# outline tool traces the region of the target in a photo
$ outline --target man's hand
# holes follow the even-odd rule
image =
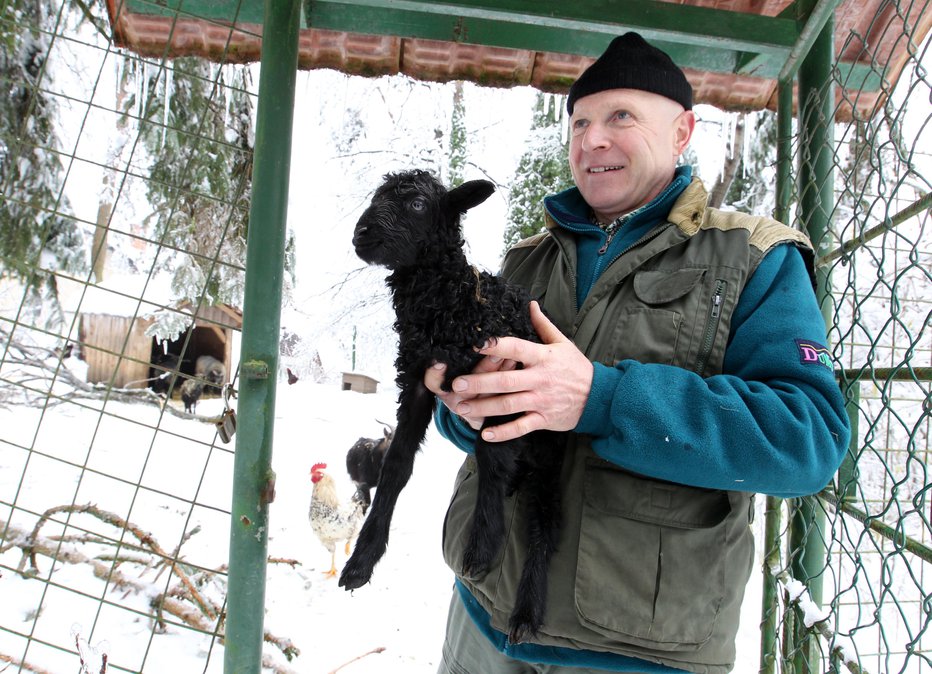
[[[447,366],[443,363],[436,363],[425,372],[424,381],[425,386],[432,392],[455,414],[459,415],[475,430],[479,430],[485,418],[468,413],[468,409],[464,414],[458,410],[463,401],[475,398],[475,394],[456,392],[446,392],[441,389],[441,385],[445,377]],[[504,360],[496,356],[486,356],[474,367],[473,374],[487,373],[514,369],[517,365],[512,361]]]
[[[573,429],[581,418],[591,387],[594,367],[587,357],[544,316],[537,302],[531,302],[531,321],[543,343],[539,344],[512,337],[503,337],[479,351],[486,356],[471,374],[454,379],[452,393],[440,397],[443,402],[476,429],[485,417],[524,413],[517,420],[483,430],[483,438],[488,441],[506,441],[539,429],[562,431]],[[429,378],[442,379],[442,370],[432,369],[425,375],[425,384],[433,391]],[[523,363],[523,369],[514,369],[517,362]]]

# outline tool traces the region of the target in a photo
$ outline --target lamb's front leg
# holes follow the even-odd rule
[[[348,590],[353,590],[369,582],[375,565],[386,552],[392,515],[399,495],[412,474],[415,455],[424,437],[432,416],[434,396],[420,381],[400,392],[396,431],[392,442],[384,457],[374,499],[360,533],[353,553],[344,567],[338,584]]]
[[[504,498],[515,490],[518,469],[517,458],[520,454],[520,446],[526,439],[520,438],[504,443],[489,443],[483,440],[480,433],[475,446],[478,480],[477,497],[471,529],[463,557],[463,572],[466,577],[478,578],[487,572],[500,549],[504,538]],[[508,422],[519,415],[486,419],[482,429]]]

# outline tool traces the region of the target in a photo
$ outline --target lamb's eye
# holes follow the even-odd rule
[[[426,207],[426,201],[422,198],[416,198],[411,201],[411,208],[415,211],[419,212],[424,210]]]

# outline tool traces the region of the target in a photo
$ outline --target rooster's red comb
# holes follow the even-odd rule
[[[317,463],[312,466],[311,471],[312,474],[319,471],[320,470],[328,468],[326,463]]]

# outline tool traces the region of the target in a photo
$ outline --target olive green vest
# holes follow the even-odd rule
[[[697,672],[723,673],[732,669],[741,603],[753,563],[752,496],[746,493],[690,487],[638,476],[599,458],[591,449],[589,436],[570,433],[563,470],[562,523],[558,548],[549,568],[547,616],[536,643],[622,654]],[[773,220],[706,208],[706,189],[695,179],[677,200],[664,225],[660,225],[607,267],[577,312],[575,305],[576,258],[572,235],[550,223],[551,231],[518,244],[506,257],[502,275],[528,288],[542,303],[550,318],[591,360],[613,366],[622,359],[674,365],[708,376],[721,372],[732,313],[745,284],[766,252],[777,243],[795,242],[811,260],[811,249],[804,235]],[[521,492],[506,501],[506,542],[494,567],[482,578],[462,578],[461,560],[476,497],[475,461],[469,456],[459,472],[444,526],[444,555],[447,562],[490,615],[493,627],[505,634],[525,556],[525,506]]]

